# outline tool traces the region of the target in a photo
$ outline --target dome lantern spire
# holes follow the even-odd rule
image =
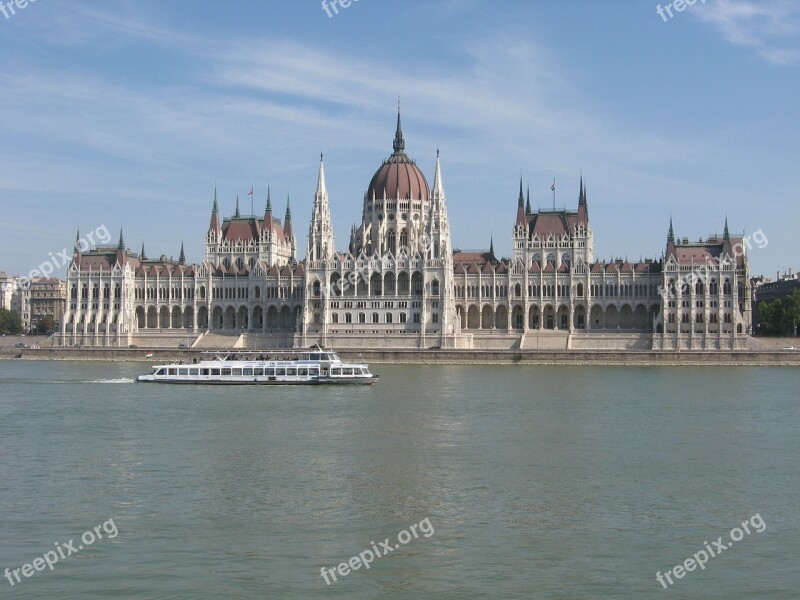
[[[400,110],[400,103],[398,97],[398,107],[397,120],[396,131],[393,144],[394,154],[404,154],[405,146],[401,125]]]

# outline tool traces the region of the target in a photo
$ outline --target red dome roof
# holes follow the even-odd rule
[[[375,173],[369,185],[367,192],[367,197],[385,198],[392,199],[402,199],[429,200],[430,192],[426,178],[414,162],[404,152],[405,145],[400,124],[400,116],[398,111],[397,128],[394,141],[394,152]]]

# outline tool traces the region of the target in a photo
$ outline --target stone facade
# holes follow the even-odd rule
[[[512,257],[496,258],[493,247],[475,252],[453,251],[441,165],[437,151],[432,187],[406,151],[399,113],[392,152],[375,173],[363,197],[361,222],[351,228],[347,250],[337,252],[324,166],[320,157],[305,259],[299,260],[288,201],[283,221],[274,217],[268,191],[264,217],[242,216],[237,203],[233,217],[221,219],[215,192],[203,263],[188,265],[182,247],[179,259],[151,259],[126,249],[121,235],[117,247],[98,247],[83,253],[77,242],[66,280],[67,305],[59,340],[62,345],[118,346],[159,340],[212,346],[223,342],[216,334],[237,335],[237,347],[319,344],[352,348],[657,349],[733,349],[742,347],[749,331],[751,294],[745,239],[730,235],[726,222],[724,235],[693,243],[675,238],[671,222],[663,256],[636,262],[596,260],[586,187],[581,179],[576,210],[532,210],[521,181],[512,231]]]

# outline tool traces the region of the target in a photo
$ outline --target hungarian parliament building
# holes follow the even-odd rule
[[[751,321],[751,300],[746,238],[730,235],[726,221],[723,235],[693,243],[675,236],[671,220],[662,257],[632,262],[625,260],[601,261],[595,258],[586,187],[581,177],[575,210],[532,210],[521,181],[517,198],[510,194],[508,209],[513,251],[511,258],[497,258],[493,247],[477,252],[453,250],[442,170],[437,150],[432,186],[406,150],[399,112],[392,152],[372,176],[363,198],[361,224],[352,226],[346,251],[337,250],[322,156],[304,255],[301,259],[288,200],[283,218],[276,216],[268,193],[263,217],[240,214],[238,203],[231,217],[222,216],[215,192],[202,263],[188,265],[182,246],[178,260],[129,251],[120,232],[119,244],[85,249],[77,241],[66,279],[67,304],[56,342],[62,346],[157,346],[184,345],[194,348],[300,348],[316,344],[334,348],[567,350],[572,349],[637,349],[641,350],[732,349],[745,347]]]

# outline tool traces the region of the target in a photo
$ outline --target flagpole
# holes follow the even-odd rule
[[[552,185],[553,197],[553,209],[555,212],[556,206],[556,180],[555,177]]]

